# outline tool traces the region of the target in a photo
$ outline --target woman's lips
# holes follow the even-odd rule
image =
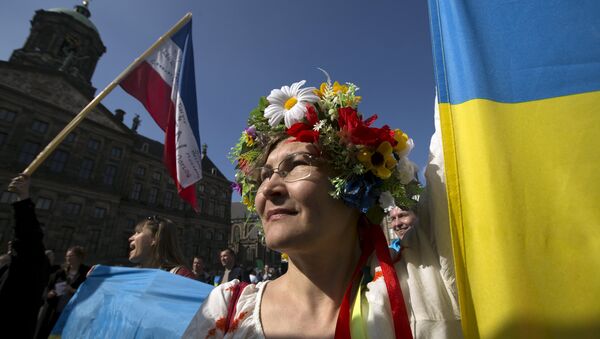
[[[294,210],[290,209],[276,208],[278,209],[269,210],[266,215],[267,222],[268,221],[274,221],[291,215],[295,215],[298,213]]]

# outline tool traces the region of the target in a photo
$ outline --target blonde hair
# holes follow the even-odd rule
[[[139,222],[136,226],[136,232],[142,231],[144,228],[150,230],[154,239],[155,244],[152,248],[152,258],[149,266],[153,267],[168,270],[178,266],[185,266],[184,257],[178,244],[177,232],[177,228],[173,222],[169,218],[160,217],[155,215]]]

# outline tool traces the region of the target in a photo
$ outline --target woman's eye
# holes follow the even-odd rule
[[[271,169],[267,168],[263,168],[260,173],[260,180],[261,182],[267,180],[271,175],[273,171]]]

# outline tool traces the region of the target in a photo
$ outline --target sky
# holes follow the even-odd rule
[[[366,118],[376,113],[379,118],[374,125],[379,127],[384,124],[401,129],[414,139],[415,145],[410,157],[422,170],[427,162],[429,142],[434,129],[433,117],[435,92],[427,4],[426,0],[376,0],[368,1],[350,0],[304,1],[278,0],[129,0],[125,1],[91,0],[89,7],[92,21],[97,28],[107,50],[98,63],[92,82],[99,92],[105,87],[138,56],[188,12],[193,13],[193,33],[200,134],[201,142],[208,145],[208,155],[227,178],[233,180],[234,168],[227,156],[246,124],[248,114],[257,104],[260,97],[268,95],[272,89],[306,79],[308,85],[317,87],[327,79],[317,67],[325,69],[335,81],[356,83],[363,100],[358,109]],[[38,9],[70,8],[82,2],[74,0],[20,0],[0,2],[0,60],[8,60],[13,50],[22,47],[29,33],[31,20]],[[143,119],[138,133],[162,142],[164,135],[141,104],[118,87],[101,102],[111,111],[120,108],[127,112],[125,121],[128,126],[136,113]]]

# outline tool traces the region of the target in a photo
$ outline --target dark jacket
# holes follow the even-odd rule
[[[12,338],[32,338],[36,325],[38,311],[42,302],[42,294],[48,280],[49,263],[45,253],[45,248],[43,242],[43,234],[35,213],[35,204],[29,199],[13,203],[15,219],[14,236],[12,242],[11,264],[4,268],[0,276],[0,328],[4,336]]]
[[[38,326],[36,333],[36,338],[47,338],[68,302],[74,294],[66,293],[65,294],[51,298],[47,298],[41,311]],[[77,274],[71,278],[69,278],[66,269],[61,269],[56,272],[50,277],[46,291],[54,290],[58,283],[64,283],[71,287],[73,290],[77,290],[80,285],[85,281],[90,267],[82,264],[79,268]]]
[[[250,280],[249,275],[242,267],[238,266],[234,266],[231,270],[229,274],[228,281],[232,280],[237,279],[244,282],[250,283]],[[224,274],[224,271],[222,272],[221,273],[221,278]],[[224,280],[223,282],[220,283],[224,283]]]

